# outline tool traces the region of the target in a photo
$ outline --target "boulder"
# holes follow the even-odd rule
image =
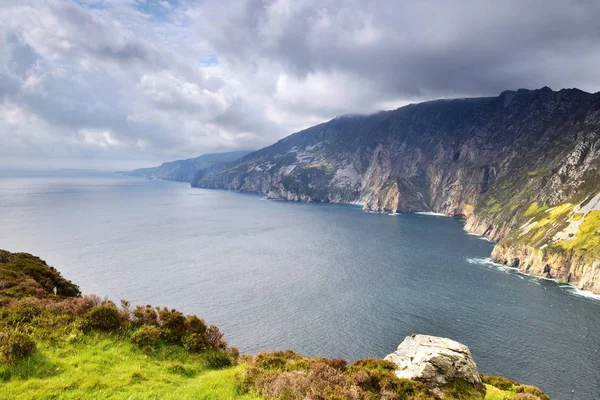
[[[457,380],[466,382],[484,395],[486,390],[468,347],[458,342],[445,338],[426,335],[414,334],[405,338],[394,353],[387,355],[384,359],[397,364],[396,375],[400,378],[421,381],[439,396],[444,397],[440,388],[449,383]]]

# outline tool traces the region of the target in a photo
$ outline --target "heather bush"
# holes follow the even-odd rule
[[[154,325],[143,325],[132,334],[130,341],[135,344],[141,348],[148,349],[155,349],[159,345],[161,336],[161,332],[159,328]]]
[[[8,307],[2,310],[1,315],[4,320],[9,323],[26,323],[30,322],[44,312],[45,308],[44,302],[38,298],[28,297],[12,301]]]
[[[149,305],[144,306],[137,306],[132,312],[132,323],[135,325],[158,325],[158,314],[155,308]]]
[[[548,396],[542,391],[538,388],[533,386],[520,384],[515,388],[515,393],[521,394],[523,399],[527,398],[528,397],[523,395],[530,395],[540,400],[550,400],[550,397]]]
[[[513,398],[513,400],[541,400],[541,398],[532,394],[524,393],[517,393]]]
[[[167,342],[177,344],[181,343],[181,341],[186,332],[186,319],[182,312],[172,309],[171,311],[165,307],[158,309],[161,333],[163,339]]]
[[[119,311],[113,303],[108,302],[104,304],[92,307],[85,315],[85,327],[95,329],[106,331],[113,331],[119,329],[124,321]]]
[[[266,374],[260,378],[256,385],[259,389],[260,393],[270,399],[279,399],[292,400],[305,398],[310,388],[311,382],[305,374],[297,371],[291,371],[287,372]]]
[[[47,305],[47,309],[54,314],[68,314],[76,316],[82,316],[86,314],[90,309],[101,304],[101,302],[97,296],[86,296],[80,297],[68,298],[64,300],[55,302],[51,302]]]
[[[214,325],[210,325],[206,331],[206,336],[209,346],[216,349],[221,349],[225,350],[227,347],[227,342],[225,341],[223,333],[219,331],[219,329]]]
[[[207,348],[209,344],[205,336],[201,334],[195,333],[185,335],[182,341],[184,348],[189,351],[194,352],[198,352]]]
[[[227,351],[233,360],[235,362],[237,362],[239,360],[240,356],[240,352],[238,347],[236,346],[234,346],[229,348],[228,347]]]
[[[280,351],[265,353],[260,353],[254,356],[250,363],[260,369],[270,371],[274,370],[276,371],[295,370],[300,368],[294,368],[293,365],[298,365],[301,361],[304,369],[308,369],[308,364],[303,361],[303,357],[289,350],[287,351]]]
[[[271,399],[299,400],[304,399],[325,400],[348,399],[366,400],[375,399],[434,399],[423,383],[397,378],[394,373],[395,365],[384,360],[370,359],[360,360],[348,366],[343,359],[312,358],[303,357],[291,351],[281,352],[263,353],[246,359],[248,366],[239,377],[240,391],[253,390]]]
[[[17,360],[31,355],[36,350],[36,344],[30,337],[22,333],[14,332],[7,333],[3,331],[0,335],[0,354],[4,363],[11,363]]]
[[[186,316],[185,322],[186,332],[192,334],[197,334],[204,335],[208,329],[204,320],[194,315]]]

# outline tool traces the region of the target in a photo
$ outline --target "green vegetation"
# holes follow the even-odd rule
[[[563,249],[581,254],[586,260],[590,261],[600,257],[600,211],[593,211],[586,215],[575,236],[572,240],[561,240],[556,245]]]
[[[307,398],[324,399],[345,399],[349,398],[368,399],[388,398],[393,399],[431,399],[432,396],[426,386],[419,382],[397,378],[394,373],[395,364],[383,360],[373,359],[364,359],[347,366],[345,361],[340,359],[313,358],[303,357],[291,351],[260,354],[248,358],[248,367],[242,376],[242,388],[248,391],[254,388],[262,395],[268,398],[281,399],[303,399]]]
[[[531,177],[535,177],[546,174],[547,172],[547,168],[541,167],[527,172],[527,176]]]
[[[47,298],[53,296],[67,297],[80,295],[79,289],[76,285],[62,277],[54,268],[47,265],[46,262],[35,256],[24,253],[10,253],[0,249],[0,300],[5,302],[9,299],[14,298],[20,298],[30,296],[41,298]],[[53,294],[56,287],[56,295]]]
[[[395,365],[384,360],[364,359],[349,365],[342,359],[310,358],[288,351],[240,357],[237,348],[229,348],[218,328],[193,315],[185,315],[178,311],[146,305],[133,308],[125,300],[118,306],[111,301],[93,296],[81,296],[78,288],[38,258],[27,254],[0,251],[0,369],[0,399],[236,399],[245,400],[268,399],[290,400],[299,399],[332,400],[355,399],[359,400],[394,399],[419,400],[437,398],[420,382],[397,378],[394,373]],[[528,399],[547,400],[541,391],[500,378],[488,377],[488,399],[519,399],[519,393],[533,393]],[[444,388],[447,399],[481,400],[483,395],[458,381]]]
[[[148,353],[133,346],[120,335],[96,332],[70,341],[65,341],[55,344],[43,343],[33,356],[15,363],[0,367],[0,376],[3,382],[0,386],[0,398],[11,399],[83,399],[104,398],[127,399],[169,398],[176,399],[257,399],[256,395],[238,395],[235,377],[243,367],[239,366],[216,370],[211,366],[210,353],[192,354],[176,346],[164,346],[155,353]]]
[[[550,207],[546,205],[542,206],[539,206],[537,202],[533,202],[524,213],[524,216],[529,217],[534,216],[548,209]]]
[[[545,400],[551,400],[546,394],[536,387],[529,385],[520,384],[504,377],[494,376],[488,376],[482,375],[482,382],[486,385],[487,391],[486,400],[513,400],[511,399],[520,400],[534,399]]]
[[[256,399],[252,394],[239,395],[235,377],[243,367],[236,366],[239,353],[236,348],[228,348],[219,329],[194,316],[186,315],[176,310],[147,306],[131,308],[125,300],[118,308],[113,302],[93,296],[81,297],[78,288],[41,260],[28,254],[0,251],[0,306],[0,381],[0,398],[48,399],[115,398],[121,399],[152,398]]]

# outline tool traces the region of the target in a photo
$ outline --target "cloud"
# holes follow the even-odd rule
[[[494,95],[503,90],[524,87],[577,87],[594,93],[600,89],[600,25],[600,3],[592,1],[525,2],[514,0],[499,2],[468,0],[458,3],[435,0],[416,2],[381,1],[286,0],[154,1],[134,0],[5,0],[0,6],[0,141],[0,158],[7,164],[51,163],[62,164],[142,165],[209,152],[263,147],[295,131],[345,113],[365,113],[438,97]]]

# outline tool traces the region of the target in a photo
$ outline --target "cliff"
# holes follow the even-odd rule
[[[206,154],[193,158],[162,163],[160,166],[147,168],[137,169],[126,173],[127,175],[175,181],[190,182],[193,180],[196,173],[201,170],[209,170],[213,172],[217,172],[222,170],[230,163],[235,161],[249,153],[249,151],[234,151],[236,152],[216,153]]]
[[[506,91],[495,97],[431,101],[365,116],[344,116],[291,135],[268,147],[245,156],[223,171],[197,176],[191,186],[265,193],[268,197],[297,201],[336,202],[361,202],[367,210],[401,212],[432,211],[466,218],[465,228],[497,242],[491,258],[495,261],[516,266],[524,272],[570,282],[579,288],[600,293],[600,213],[598,168],[600,164],[600,94],[591,94],[575,89],[564,89],[557,92],[546,87],[538,90]]]

